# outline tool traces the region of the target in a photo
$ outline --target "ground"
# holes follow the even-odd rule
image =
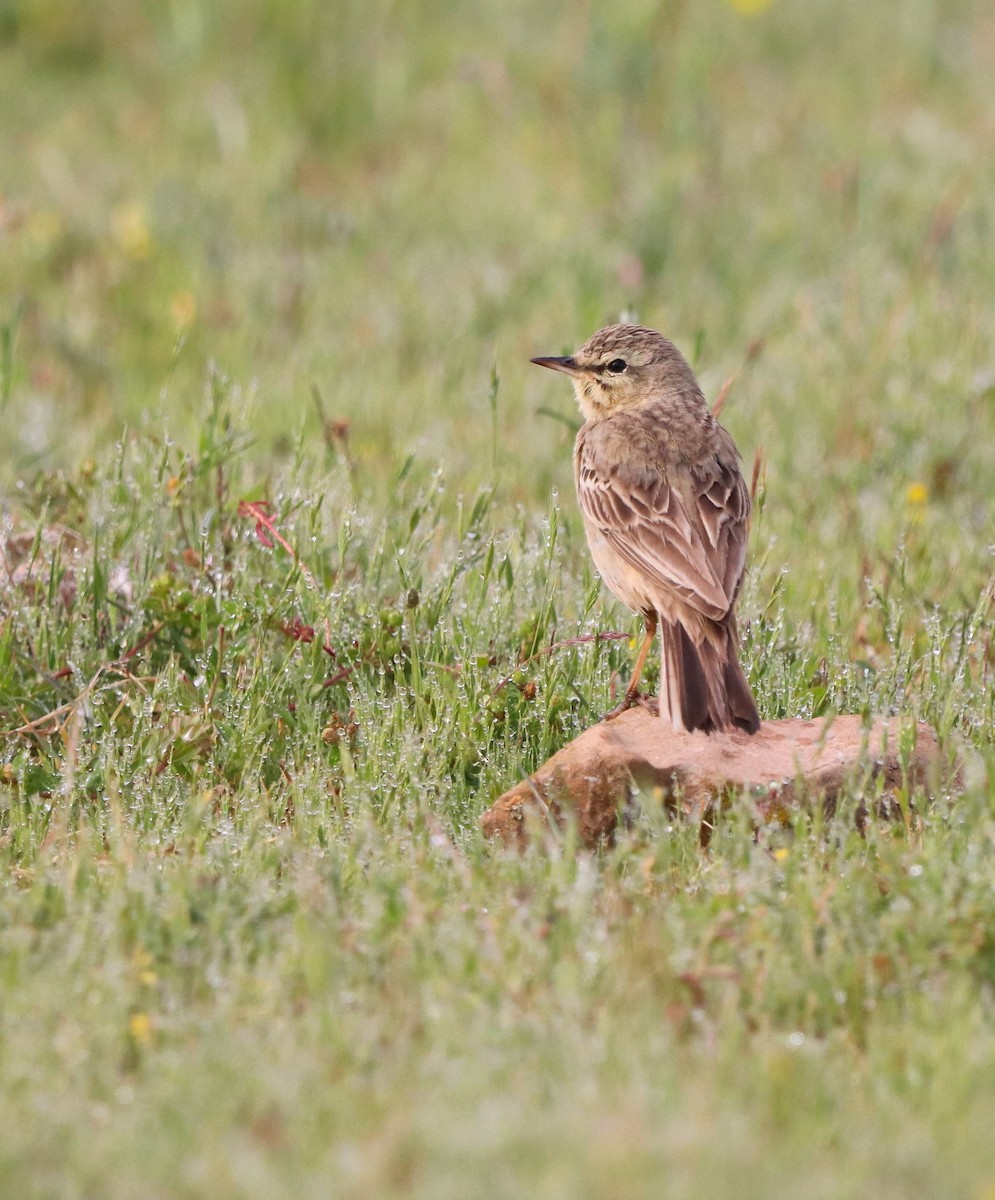
[[[995,1000],[991,480],[995,471],[995,17],[984,3],[745,0],[625,4],[227,0],[127,7],[103,0],[8,0],[0,5],[0,471],[4,556],[0,589],[0,1122],[0,1190],[11,1195],[77,1197],[537,1197],[995,1197]],[[755,831],[751,804],[731,805],[703,853],[696,829],[647,803],[610,850],[579,852],[574,831],[522,854],[483,841],[478,814],[609,706],[639,624],[598,589],[571,492],[572,395],[529,357],[566,352],[623,313],[663,330],[688,354],[710,399],[731,379],[722,414],[758,483],[741,617],[745,660],[764,719],[852,713],[926,720],[966,761],[962,789],[899,795],[900,819],[853,827],[876,784],[856,779],[830,821],[817,813]]]

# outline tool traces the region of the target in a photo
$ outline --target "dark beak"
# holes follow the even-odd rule
[[[583,368],[579,366],[573,357],[537,357],[530,360],[534,364],[549,368],[573,376],[578,377],[584,374]]]

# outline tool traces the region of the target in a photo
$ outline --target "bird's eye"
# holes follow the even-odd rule
[[[606,366],[607,371],[613,374],[622,374],[627,368],[627,364],[625,360],[621,358],[617,358],[607,363]]]

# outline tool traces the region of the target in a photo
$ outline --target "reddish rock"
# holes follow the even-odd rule
[[[677,733],[663,728],[657,716],[637,706],[610,722],[594,725],[551,758],[538,772],[503,794],[479,819],[485,834],[524,846],[530,812],[558,825],[571,813],[585,846],[594,846],[612,837],[621,807],[636,789],[647,794],[658,789],[664,803],[701,823],[703,840],[707,840],[708,818],[715,803],[731,793],[751,792],[762,818],[776,816],[805,801],[820,800],[831,809],[847,781],[865,772],[869,777],[882,776],[885,793],[904,787],[927,787],[940,781],[946,763],[930,726],[894,720],[876,720],[869,727],[861,716],[843,716],[813,720],[789,719],[764,723],[756,736],[737,731],[721,733]]]

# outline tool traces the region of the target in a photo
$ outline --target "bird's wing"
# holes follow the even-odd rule
[[[577,469],[578,497],[583,514],[608,541],[616,552],[656,587],[676,594],[687,604],[712,620],[723,620],[733,605],[744,570],[750,497],[733,455],[714,455],[694,467],[675,467],[666,477],[660,470],[628,465],[600,466],[586,444],[578,446]]]

